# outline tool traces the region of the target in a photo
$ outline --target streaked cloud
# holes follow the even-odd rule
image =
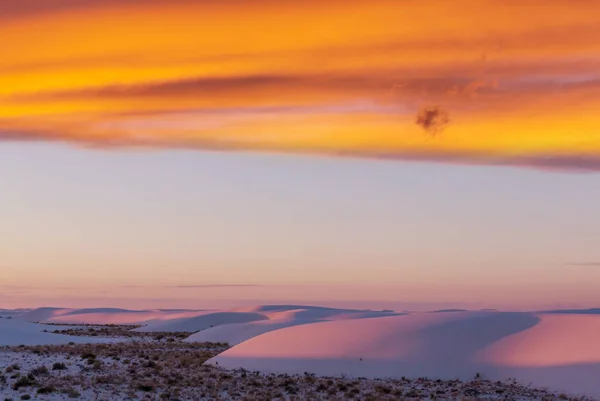
[[[204,285],[200,284],[201,285],[182,285],[170,286],[166,286],[166,288],[175,288],[186,289],[209,288],[220,288],[218,289],[227,288],[250,287],[259,287],[263,285],[253,284],[208,284]]]
[[[594,2],[550,0],[541,4],[535,0],[498,2],[477,0],[414,2],[379,0],[367,6],[358,0],[342,1],[283,3],[270,0],[178,1],[27,0],[0,4],[0,33],[4,57],[0,61],[0,140],[61,141],[82,146],[113,148],[178,148],[301,153],[451,163],[499,165],[582,172],[600,171],[600,39],[600,21]],[[433,140],[415,121],[418,112],[434,105],[451,117],[451,124]]]
[[[600,267],[600,262],[570,262],[572,263],[567,263],[568,266],[572,266],[589,267]]]

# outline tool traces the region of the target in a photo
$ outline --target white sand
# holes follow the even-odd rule
[[[252,322],[269,319],[268,317],[260,313],[246,312],[215,312],[193,317],[172,319],[152,322],[145,326],[134,330],[141,332],[158,332],[162,331],[173,332],[194,332],[207,329],[213,327],[230,324]]]
[[[112,308],[91,308],[81,309],[59,308],[38,308],[22,314],[18,318],[32,322],[71,324],[142,324],[154,321],[188,318],[208,313],[209,311],[177,310],[131,310]]]
[[[79,343],[100,343],[113,341],[109,339],[90,337],[67,336],[42,331],[50,327],[13,318],[12,319],[2,318],[0,321],[0,346],[36,345],[67,344],[70,342]]]
[[[446,379],[472,379],[477,372],[493,380],[505,380],[512,377],[541,386],[547,386],[560,391],[600,396],[600,342],[596,340],[600,329],[600,316],[491,312],[449,312],[350,320],[340,320],[287,327],[260,335],[238,345],[208,362],[226,368],[242,368],[253,371],[294,373],[313,372],[319,375],[366,377],[428,377]]]
[[[242,309],[263,313],[269,320],[224,325],[207,329],[192,335],[184,341],[191,342],[225,342],[231,345],[236,345],[249,339],[268,332],[294,326],[326,321],[370,318],[394,315],[393,313],[387,312],[339,309],[316,307],[310,306],[285,305],[281,306],[260,306]]]

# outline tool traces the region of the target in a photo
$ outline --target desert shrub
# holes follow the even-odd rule
[[[43,375],[47,375],[49,372],[47,367],[43,365],[33,369],[30,371],[30,375],[34,376],[34,377]]]
[[[102,369],[103,365],[102,361],[98,360],[93,360],[93,364],[92,368],[97,371]],[[88,358],[88,363],[89,365],[90,361]]]
[[[81,359],[96,359],[96,355],[94,353],[87,351],[89,352],[83,352],[85,353],[81,354]]]
[[[65,393],[69,398],[78,398],[81,396],[80,392],[75,389],[71,388],[66,390]]]
[[[36,383],[34,379],[33,379],[29,376],[22,376],[14,383],[12,387],[14,390],[18,390],[23,387],[27,387],[32,386]]]
[[[55,390],[53,386],[46,386],[38,388],[37,393],[38,394],[50,394],[54,392]]]
[[[57,362],[53,364],[52,369],[53,370],[66,370],[67,368],[65,364],[61,362]]]
[[[152,384],[148,383],[139,383],[136,387],[136,389],[145,392],[150,392],[154,390],[154,386]]]
[[[389,387],[382,385],[377,385],[375,388],[375,390],[379,393],[386,394],[390,394],[392,391],[393,390]]]

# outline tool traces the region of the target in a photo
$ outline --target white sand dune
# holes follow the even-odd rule
[[[260,306],[244,309],[262,312],[269,320],[232,324],[210,328],[196,333],[189,337],[184,341],[191,342],[225,342],[231,345],[236,345],[249,339],[268,332],[294,326],[314,323],[322,321],[357,319],[362,319],[398,315],[398,314],[391,312],[339,309],[307,306],[288,305]]]
[[[428,313],[366,319],[338,320],[287,327],[265,333],[245,341],[208,362],[226,368],[242,368],[253,371],[295,373],[311,372],[321,375],[334,376],[345,375],[357,377],[426,377],[446,379],[471,379],[478,373],[494,380],[503,380],[514,377],[520,380],[570,393],[600,396],[600,342],[596,341],[600,329],[600,315],[547,314],[506,312],[448,312],[444,313]]]
[[[231,345],[236,345],[242,342],[265,333],[276,330],[297,325],[314,323],[314,320],[298,320],[267,320],[244,323],[240,323],[223,325],[207,329],[194,334],[183,341],[188,342],[222,342]]]
[[[162,309],[148,310],[131,310],[115,308],[66,308],[44,307],[13,314],[17,318],[31,322],[70,324],[74,325],[83,324],[138,324],[146,326],[139,331],[198,331],[226,324],[245,323],[264,320],[289,321],[296,320],[310,321],[346,319],[371,317],[388,315],[390,312],[378,312],[362,310],[340,309],[312,306],[288,305],[262,305],[225,311],[211,310]]]
[[[114,340],[94,337],[88,337],[70,336],[55,334],[42,331],[48,327],[46,326],[17,319],[8,319],[4,318],[0,320],[0,346],[37,345],[66,344],[70,342],[79,343],[98,343],[111,342]]]
[[[213,332],[193,337],[190,341],[206,341],[209,337],[212,341],[227,342],[235,344],[262,333],[284,327],[327,320],[335,320],[387,316],[392,313],[375,311],[340,309],[310,306],[288,305],[262,305],[235,309],[227,311],[209,312],[192,317],[174,318],[168,320],[147,322],[145,326],[135,330],[144,332],[169,331],[184,331],[188,332],[209,331]],[[227,329],[213,330],[224,325],[231,326]]]
[[[28,311],[29,310],[16,310],[4,309],[0,309],[0,318],[10,318],[17,317]]]
[[[388,312],[361,310],[336,309],[331,308],[300,307],[297,309],[291,309],[279,311],[264,311],[262,312],[272,320],[308,320],[317,321],[322,320],[326,321],[331,320],[362,319],[366,318],[392,316],[393,315],[399,315],[393,312]]]
[[[64,308],[44,307],[40,307],[42,308],[37,308],[25,313],[21,314],[18,318],[31,322],[39,322],[44,321],[68,312],[71,309]]]
[[[341,311],[350,312],[357,312],[365,310],[347,309],[333,308],[320,306],[308,305],[287,305],[255,305],[232,309],[232,311],[265,313],[278,312],[292,311],[297,310],[307,310],[325,313],[329,312],[340,313]]]
[[[212,312],[193,317],[181,318],[150,322],[146,325],[135,330],[141,332],[158,332],[162,331],[175,332],[194,332],[207,329],[213,327],[237,323],[243,323],[259,321],[269,319],[264,314],[249,312]]]
[[[47,307],[36,309],[20,315],[18,318],[32,322],[71,324],[141,324],[154,321],[189,318],[208,313],[209,311],[181,310],[165,310],[161,309],[153,310],[132,310],[113,308],[89,308],[81,309],[59,308],[52,308]]]

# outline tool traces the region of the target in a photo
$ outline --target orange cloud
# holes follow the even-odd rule
[[[380,0],[369,4],[356,0],[281,2],[272,0],[180,1],[25,0],[0,4],[2,51],[0,62],[0,140],[66,141],[86,146],[139,147],[178,147],[248,151],[305,152],[333,155],[554,168],[591,171],[600,170],[600,67],[600,18],[592,1],[504,1],[479,0],[411,2]],[[433,141],[414,123],[418,111],[435,103],[453,117],[450,126]]]

